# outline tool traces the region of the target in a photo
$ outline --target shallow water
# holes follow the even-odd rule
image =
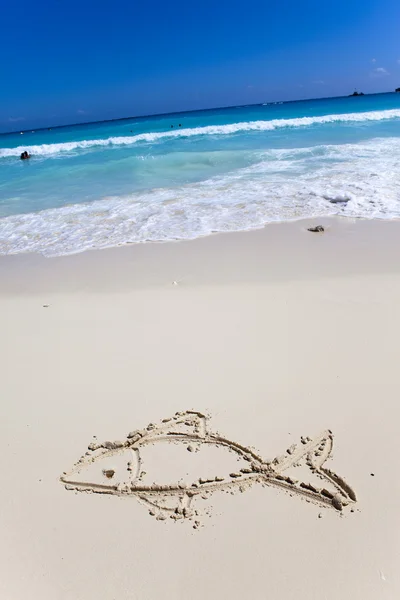
[[[370,218],[396,218],[400,216],[400,94],[382,94],[371,96],[308,101],[213,110],[66,127],[0,136],[0,253],[39,252],[51,256],[131,242],[195,238],[216,231],[242,230],[261,226],[268,222],[334,214]],[[26,149],[33,155],[29,161],[19,161],[19,154]]]

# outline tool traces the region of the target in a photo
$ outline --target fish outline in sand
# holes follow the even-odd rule
[[[220,491],[228,491],[239,487],[241,491],[257,482],[288,491],[318,505],[323,505],[341,512],[344,507],[355,503],[357,498],[353,488],[340,476],[322,465],[331,457],[333,446],[333,433],[327,429],[314,439],[302,437],[299,445],[293,444],[285,454],[270,461],[265,461],[253,450],[209,430],[207,417],[200,412],[194,411],[177,412],[173,418],[165,419],[158,425],[151,423],[144,430],[131,431],[124,442],[118,441],[89,444],[87,452],[75,464],[69,472],[64,472],[60,479],[67,489],[78,491],[125,496],[134,496],[149,507],[151,514],[158,514],[158,518],[163,519],[169,514],[173,518],[192,517],[191,503],[193,498]],[[170,485],[143,485],[140,478],[141,466],[140,449],[146,445],[157,443],[212,444],[218,447],[226,447],[248,463],[248,468],[241,469],[238,473],[230,473],[228,480],[218,477],[198,480],[189,485],[178,483]],[[73,477],[88,466],[115,455],[119,455],[130,450],[130,459],[127,464],[128,482],[115,484],[111,481],[107,484],[81,481]],[[303,462],[322,480],[328,482],[335,491],[333,492],[325,487],[318,488],[312,484],[297,480],[284,474],[290,467],[297,466]],[[103,474],[111,480],[114,473],[112,469],[103,470]],[[175,501],[172,507],[168,505],[167,499]]]

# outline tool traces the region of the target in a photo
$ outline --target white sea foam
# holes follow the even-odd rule
[[[279,119],[264,121],[250,121],[231,124],[200,127],[139,134],[132,136],[110,137],[106,139],[96,139],[50,144],[26,146],[19,146],[15,148],[6,148],[0,149],[0,158],[18,156],[26,149],[30,154],[44,156],[53,155],[58,153],[105,146],[115,146],[130,145],[140,142],[156,142],[165,138],[180,138],[205,135],[231,135],[239,132],[256,131],[269,131],[284,128],[293,128],[341,122],[358,122],[379,121],[400,118],[400,109],[391,109],[393,110],[373,111],[358,113],[336,114],[323,116],[307,117],[288,119]]]
[[[121,197],[109,197],[92,203],[72,205],[31,214],[15,215],[0,220],[0,253],[40,252],[48,257],[82,251],[91,248],[102,248],[130,242],[159,241],[196,238],[213,232],[243,230],[259,227],[269,222],[330,215],[371,218],[400,218],[400,189],[398,183],[400,168],[400,138],[373,139],[368,143],[279,150],[260,152],[258,163],[209,180],[176,188],[163,188]]]

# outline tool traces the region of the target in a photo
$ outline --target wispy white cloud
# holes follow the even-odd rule
[[[370,74],[371,77],[381,77],[390,75],[390,74],[385,68],[381,67],[378,67],[374,69]]]
[[[375,64],[377,62],[376,58],[372,58],[371,61],[372,64]]]
[[[312,83],[316,85],[326,85],[325,81],[323,80],[314,80]]]
[[[398,64],[400,64],[400,57],[397,61]]]
[[[8,120],[8,122],[13,123],[23,121],[25,120],[25,117],[9,117]]]
[[[88,113],[86,111],[82,109],[78,109],[77,112],[77,114],[83,115]]]

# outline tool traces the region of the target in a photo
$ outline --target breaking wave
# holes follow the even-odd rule
[[[131,145],[141,142],[156,142],[165,138],[180,138],[209,135],[231,135],[239,132],[260,131],[268,131],[285,128],[294,128],[333,123],[367,122],[400,119],[400,109],[392,109],[392,110],[374,111],[359,113],[333,114],[324,116],[304,117],[299,118],[251,121],[222,125],[217,125],[158,132],[151,132],[130,136],[111,137],[104,139],[97,139],[76,141],[61,143],[26,146],[20,146],[13,148],[6,148],[0,149],[0,158],[18,156],[25,150],[34,155],[48,156],[64,152],[98,147]]]
[[[13,215],[0,220],[0,254],[39,252],[47,256],[54,256],[84,251],[91,248],[103,248],[128,243],[196,238],[215,232],[245,230],[260,227],[269,222],[332,215],[369,218],[400,218],[400,193],[398,182],[400,163],[400,138],[376,138],[366,143],[283,150],[270,150],[260,154],[256,164],[200,182],[174,187],[166,187],[120,196],[108,197],[98,201],[49,209],[34,213]]]

